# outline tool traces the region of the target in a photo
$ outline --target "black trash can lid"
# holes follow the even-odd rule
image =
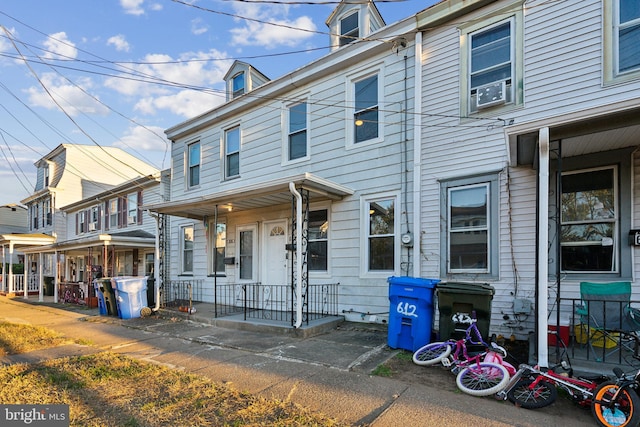
[[[436,291],[441,292],[454,293],[475,294],[490,295],[494,295],[495,291],[494,287],[486,283],[453,282],[439,282],[436,287]]]

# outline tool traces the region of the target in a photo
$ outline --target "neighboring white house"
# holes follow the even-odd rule
[[[27,210],[24,206],[16,204],[0,205],[0,236],[11,235],[17,233],[26,233],[28,230],[28,219]],[[24,255],[20,252],[14,251],[10,244],[2,244],[0,247],[0,259],[2,263],[0,270],[0,292],[4,292],[4,284],[7,280],[7,270],[4,266],[24,263]],[[0,241],[8,240],[4,237],[0,237]]]
[[[172,201],[155,205],[145,203],[145,208],[172,217],[170,281],[193,281],[199,301],[219,301],[222,292],[233,292],[236,300],[222,303],[238,304],[242,286],[260,308],[324,304],[320,310],[358,321],[386,321],[389,310],[387,277],[411,274],[414,268],[413,223],[414,196],[413,191],[414,100],[415,48],[415,17],[386,26],[372,2],[358,3],[340,2],[327,24],[337,35],[331,53],[276,80],[262,81],[259,71],[237,62],[227,76],[228,103],[166,130],[172,145]],[[316,285],[327,285],[314,295]],[[293,286],[294,294],[283,294]]]
[[[536,330],[541,349],[540,360],[546,362],[547,320],[556,325],[558,296],[563,298],[560,311],[561,325],[572,316],[571,298],[580,298],[579,282],[632,282],[634,299],[640,299],[640,288],[636,278],[640,263],[630,236],[640,227],[638,180],[640,133],[640,9],[636,0],[589,0],[562,2],[539,0],[464,1],[445,0],[417,15],[422,41],[422,100],[415,115],[422,117],[420,180],[421,203],[419,211],[421,246],[420,274],[448,280],[470,280],[495,286],[491,332],[520,337]]]
[[[142,202],[138,204],[135,198],[129,198],[127,191],[142,197],[137,193],[152,183],[159,186],[160,172],[152,166],[118,148],[68,144],[61,144],[35,163],[37,170],[37,181],[32,195],[22,201],[28,210],[28,228],[24,234],[4,235],[0,243],[19,247],[27,256],[24,280],[27,286],[8,283],[5,287],[7,292],[28,294],[40,291],[42,296],[44,277],[54,277],[56,296],[59,284],[63,281],[86,282],[86,267],[89,255],[82,256],[69,252],[72,257],[76,255],[83,259],[81,267],[74,269],[69,268],[70,257],[63,261],[64,255],[73,248],[86,248],[92,246],[85,241],[80,242],[75,239],[90,233],[98,235],[97,221],[101,222],[106,211],[101,209],[108,206],[108,197],[127,197],[128,201],[119,206],[122,215],[129,215],[135,205],[136,213]],[[155,229],[155,220],[147,219],[149,231],[146,241],[154,241]],[[79,209],[86,208],[82,213],[85,222],[74,222],[77,211],[69,210],[69,206]],[[100,211],[91,211],[98,199],[100,204]],[[158,196],[151,200],[161,200]],[[98,220],[94,214],[99,214]]]

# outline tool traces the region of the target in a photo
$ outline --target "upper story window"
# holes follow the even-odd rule
[[[188,145],[188,161],[187,159],[188,167],[188,187],[193,187],[199,185],[200,177],[200,170],[201,156],[200,143],[196,142]]]
[[[93,206],[90,210],[90,214],[88,227],[88,231],[95,231],[100,230],[100,207],[98,206]]]
[[[88,228],[87,214],[87,210],[81,210],[77,215],[77,230],[78,234],[86,233]]]
[[[108,200],[108,224],[109,228],[118,228],[118,198]]]
[[[469,111],[473,112],[493,106],[507,103],[512,101],[513,65],[512,21],[510,20],[470,34],[470,65],[469,78],[470,98]]]
[[[619,238],[619,214],[618,203],[617,168],[613,166],[601,169],[584,170],[562,174],[561,213],[561,261],[562,271],[569,272],[617,272],[619,259],[618,249],[620,245]]]
[[[139,216],[138,218],[139,210],[139,206],[138,193],[132,193],[127,196],[127,224],[134,224],[139,222]]]
[[[35,203],[37,204],[32,205],[31,208],[32,228],[33,229],[38,229],[39,227],[39,204]]]
[[[235,177],[240,175],[240,127],[235,127],[225,131],[224,136],[225,162],[225,178]]]
[[[356,40],[359,36],[359,12],[354,12],[340,20],[340,46],[342,46],[351,43]]]
[[[246,73],[242,72],[233,77],[232,80],[232,97],[235,98],[245,93],[245,74]]]
[[[617,51],[618,55],[617,68],[618,74],[640,69],[640,3],[636,0],[618,0],[618,9],[615,35],[617,43]]]
[[[43,226],[53,225],[52,224],[52,203],[51,198],[44,200],[43,207]]]
[[[50,182],[50,172],[49,167],[48,165],[43,168],[43,183],[45,188],[49,186]]]
[[[357,143],[378,138],[379,134],[379,114],[378,107],[379,101],[378,84],[378,74],[355,81],[353,84],[354,100],[353,128],[354,130],[354,142]]]
[[[288,160],[293,160],[307,157],[308,153],[307,120],[307,102],[301,102],[288,107],[288,112]]]

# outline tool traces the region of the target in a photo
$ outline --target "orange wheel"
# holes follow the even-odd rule
[[[620,391],[616,401],[612,402],[612,398],[621,387],[614,382],[606,382],[599,385],[594,392],[594,396],[591,408],[598,425],[606,427],[626,427],[637,426],[640,421],[636,408],[640,407],[640,399],[634,390],[627,388]]]

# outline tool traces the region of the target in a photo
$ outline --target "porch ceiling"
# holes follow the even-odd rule
[[[55,237],[46,234],[38,233],[12,233],[8,234],[4,234],[0,235],[0,245],[8,245],[12,244],[16,248],[20,248],[38,245],[47,245],[55,242]]]
[[[554,123],[550,121],[536,123],[537,130],[530,129],[526,132],[508,132],[511,143],[511,151],[518,165],[534,164],[537,154],[538,128],[549,126],[550,141],[561,141],[562,157],[572,157],[636,146],[640,146],[640,108],[632,108],[621,111],[582,118],[578,120]],[[556,153],[552,152],[550,156],[555,157]]]
[[[219,212],[240,211],[290,204],[293,196],[289,190],[289,183],[293,183],[298,190],[303,189],[308,190],[313,201],[330,200],[339,200],[346,196],[353,194],[353,190],[336,183],[320,178],[308,173],[302,174],[264,182],[252,185],[238,187],[233,189],[207,195],[164,203],[148,205],[143,206],[144,209],[159,213],[202,220],[206,217],[213,217],[217,206]]]

